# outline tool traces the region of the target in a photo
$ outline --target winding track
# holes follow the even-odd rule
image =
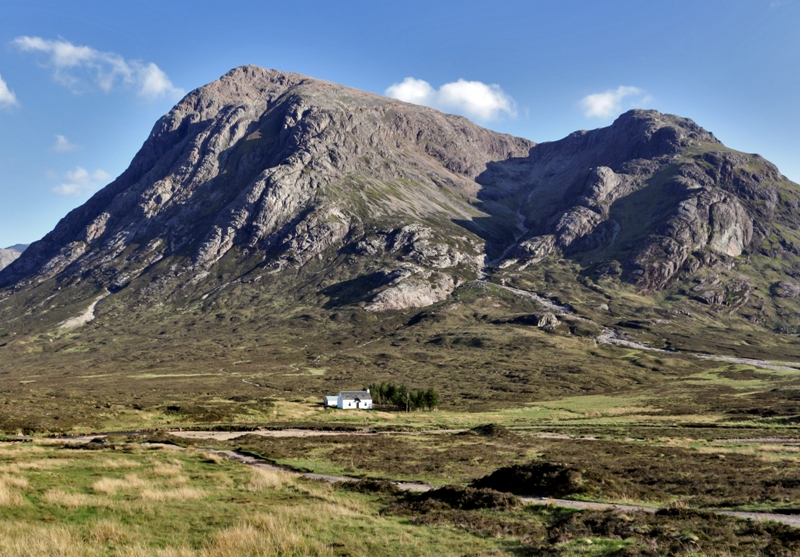
[[[601,344],[610,344],[622,346],[634,349],[671,355],[681,355],[716,361],[738,364],[748,365],[762,369],[777,371],[787,371],[800,372],[800,362],[773,362],[755,359],[702,353],[670,351],[649,346],[639,342],[629,340],[616,330],[609,328],[604,328],[603,332],[594,339]],[[589,322],[591,320],[575,315],[570,305],[560,305],[534,292],[492,282],[493,286],[504,289],[521,297],[532,299],[537,302],[546,310],[558,315],[567,315],[576,320]],[[485,276],[482,280],[486,282]]]
[[[292,469],[276,465],[267,461],[239,451],[203,449],[204,451],[223,456],[240,463],[264,469],[292,473],[309,479],[333,483],[359,481],[361,478],[300,472]],[[623,512],[641,512],[656,513],[657,508],[634,505],[628,505],[612,503],[600,503],[538,497],[520,497],[525,503],[589,510],[613,510]],[[713,513],[751,520],[766,520],[778,522],[800,529],[800,516],[771,513],[734,511],[712,510]],[[393,481],[396,486],[403,491],[416,492],[426,492],[432,490],[433,486],[425,483]]]

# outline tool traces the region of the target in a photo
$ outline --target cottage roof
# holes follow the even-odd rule
[[[342,400],[353,400],[358,399],[363,401],[372,399],[371,394],[367,391],[341,391],[338,395],[342,397]]]

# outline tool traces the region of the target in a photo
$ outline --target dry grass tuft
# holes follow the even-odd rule
[[[198,553],[190,548],[182,547],[156,548],[143,546],[139,544],[122,548],[115,554],[119,557],[197,557]]]
[[[207,452],[203,452],[202,455],[206,461],[216,464],[221,464],[229,460],[225,457],[215,453]]]
[[[105,549],[101,546],[94,546],[84,543],[73,530],[66,527],[50,526],[34,526],[9,523],[0,523],[0,550],[3,557],[29,557],[33,556],[62,557],[100,557],[106,555]]]
[[[42,499],[45,503],[66,508],[72,509],[84,507],[101,506],[100,501],[87,494],[68,492],[57,489],[53,489],[48,491],[43,495]]]
[[[333,485],[327,482],[308,481],[295,483],[294,490],[315,500],[320,508],[320,512],[327,513],[333,516],[352,516],[356,514],[364,514],[364,505],[356,501],[343,498],[338,492],[334,490]]]
[[[251,480],[246,484],[245,489],[256,492],[269,489],[274,490],[280,489],[286,486],[295,485],[291,474],[277,470],[269,470],[257,468],[251,468]]]
[[[210,482],[217,486],[224,487],[233,487],[234,483],[233,479],[225,472],[212,472],[201,475],[201,478],[206,481]]]
[[[188,487],[179,487],[179,488],[163,490],[145,489],[141,492],[140,496],[143,500],[154,501],[183,500],[200,499],[206,496],[207,492],[200,489]]]
[[[106,546],[110,544],[122,544],[131,541],[131,536],[125,526],[109,520],[100,520],[92,526],[86,537],[88,542],[95,544],[100,544]]]
[[[171,476],[178,475],[182,473],[182,464],[178,461],[174,461],[171,464],[159,462],[155,463],[150,473],[157,475]]]
[[[18,506],[23,503],[23,497],[17,492],[10,488],[0,484],[0,507]]]
[[[2,475],[4,476],[0,476],[0,487],[12,488],[21,489],[26,489],[29,487],[29,483],[28,479],[24,477],[18,476]]]
[[[286,555],[312,557],[332,555],[331,549],[314,539],[312,524],[322,519],[323,515],[311,517],[303,513],[289,513],[256,515],[240,525],[223,530],[215,534],[200,553],[200,557],[250,557],[278,555]]]
[[[189,484],[190,480],[187,476],[183,475],[178,475],[180,476],[175,476],[167,479],[164,483],[169,486],[179,486]]]
[[[27,489],[29,485],[27,478],[19,476],[4,475],[0,477],[0,507],[17,506],[22,504],[24,500],[21,494],[16,491],[20,489]]]
[[[100,467],[108,469],[133,468],[141,466],[141,463],[130,459],[124,458],[120,458],[116,459],[106,459],[101,463]]]
[[[0,473],[18,473],[23,470],[50,470],[62,467],[72,463],[74,459],[64,458],[54,458],[50,459],[41,459],[25,462],[16,462],[6,465],[0,466]]]
[[[95,492],[102,493],[109,495],[113,495],[118,491],[128,491],[138,489],[144,489],[150,487],[151,483],[134,474],[129,474],[123,479],[107,478],[103,478],[95,482],[92,487]]]

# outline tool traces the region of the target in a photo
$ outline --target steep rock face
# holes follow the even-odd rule
[[[522,202],[526,231],[501,266],[517,265],[522,270],[555,253],[581,260],[603,258],[620,268],[624,279],[646,292],[662,289],[686,272],[692,273],[703,267],[730,266],[732,259],[760,249],[761,242],[783,225],[797,227],[797,217],[792,213],[800,198],[774,166],[757,156],[730,152],[710,134],[689,120],[637,109],[623,115],[609,128],[573,134],[561,141],[535,146],[528,158],[516,164],[527,167],[527,180],[531,185]]]
[[[192,92],[158,122],[128,170],[84,205],[70,213],[42,240],[32,245],[28,254],[0,276],[0,286],[31,286],[56,276],[62,281],[87,277],[115,290],[166,257],[180,257],[180,262],[172,267],[162,296],[203,279],[208,270],[234,247],[260,255],[274,273],[288,266],[300,266],[328,249],[360,237],[369,221],[384,219],[411,223],[443,212],[446,218],[470,219],[476,213],[467,200],[480,190],[474,178],[486,170],[486,162],[526,154],[533,143],[483,129],[466,120],[302,76],[248,66],[233,70],[218,81]],[[438,269],[463,264],[477,269],[480,259],[474,251],[466,252],[419,240],[404,257]],[[445,291],[457,281],[450,276],[439,283]],[[497,189],[507,186],[500,179]]]

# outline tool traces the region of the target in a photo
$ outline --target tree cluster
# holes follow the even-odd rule
[[[438,407],[439,403],[439,396],[432,387],[426,390],[421,390],[411,391],[404,385],[398,385],[393,383],[370,384],[369,389],[374,402],[381,404],[387,404],[396,406],[407,411],[427,409],[432,410]]]

